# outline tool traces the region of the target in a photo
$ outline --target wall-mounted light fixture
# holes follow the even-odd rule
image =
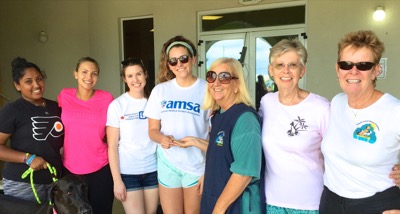
[[[378,6],[378,8],[377,6],[373,14],[373,19],[376,21],[380,21],[384,20],[384,19],[386,15],[386,14],[383,7],[382,6]]]
[[[48,41],[48,37],[45,31],[41,31],[39,34],[39,38],[38,38],[41,43],[44,43]]]
[[[202,15],[202,20],[217,20],[223,18],[223,16],[211,15],[204,15],[203,17]]]

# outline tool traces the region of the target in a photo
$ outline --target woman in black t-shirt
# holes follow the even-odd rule
[[[21,94],[20,98],[6,105],[0,109],[0,160],[6,162],[3,173],[3,180],[4,194],[31,201],[37,200],[31,187],[29,175],[24,179],[20,176],[31,167],[34,171],[33,182],[40,201],[44,201],[48,199],[48,190],[55,174],[48,170],[48,162],[60,175],[62,167],[60,151],[63,145],[63,141],[64,129],[60,117],[61,111],[56,102],[43,98],[45,86],[44,82],[45,76],[38,66],[19,57],[12,61],[12,73],[14,85],[17,91]],[[10,140],[9,146],[5,145],[8,140]]]

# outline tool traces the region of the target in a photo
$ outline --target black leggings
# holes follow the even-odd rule
[[[91,204],[93,210],[93,214],[112,214],[113,203],[114,199],[113,185],[113,181],[109,165],[107,165],[95,172],[88,174],[80,175],[84,176],[88,184],[88,188],[89,194],[88,193],[89,200],[90,206]],[[66,169],[64,168],[66,174],[73,174]]]
[[[358,199],[350,199],[342,197],[329,190],[326,186],[324,189],[321,198],[319,210],[320,214],[380,214],[386,210],[396,209],[400,209],[400,191],[399,187],[395,186],[380,192],[370,197]]]

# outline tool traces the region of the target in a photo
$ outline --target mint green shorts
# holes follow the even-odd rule
[[[305,210],[293,209],[289,208],[281,207],[270,205],[267,204],[266,209],[267,213],[270,214],[317,214],[320,212],[317,210]]]
[[[158,149],[157,147],[157,153],[158,175],[158,182],[163,186],[169,188],[189,188],[194,186],[198,183],[200,176],[192,175],[181,170],[174,166],[171,162],[166,159],[163,153],[163,149],[159,147]]]

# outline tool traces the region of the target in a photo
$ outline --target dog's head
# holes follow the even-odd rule
[[[54,203],[54,207],[58,214],[92,214],[92,209],[89,203],[88,198],[88,186],[86,181],[83,177],[75,175],[67,175],[54,183],[51,189],[50,194],[50,200]]]

